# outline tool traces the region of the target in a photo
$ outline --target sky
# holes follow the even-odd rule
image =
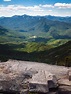
[[[71,0],[0,0],[0,18],[2,16],[9,17],[15,15],[25,15],[23,14],[34,16],[40,15],[41,16],[49,15],[56,16],[65,16],[63,17],[67,16],[71,16]]]

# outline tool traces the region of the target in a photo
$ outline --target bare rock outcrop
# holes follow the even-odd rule
[[[62,66],[50,65],[41,63],[33,62],[21,61],[13,60],[9,60],[9,61],[1,63],[0,64],[0,91],[5,92],[5,91],[10,92],[10,91],[15,92],[16,92],[16,94],[20,93],[21,94],[30,94],[27,92],[41,92],[46,93],[50,92],[49,93],[50,94],[51,91],[55,91],[53,90],[57,91],[57,89],[60,93],[57,94],[61,94],[61,92],[68,92],[66,91],[71,92],[71,71],[70,73],[71,68],[68,69],[68,68]],[[68,72],[69,70],[69,74]]]

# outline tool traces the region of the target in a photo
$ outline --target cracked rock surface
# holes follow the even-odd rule
[[[25,61],[9,60],[10,61],[0,63],[0,91],[11,91],[20,92],[20,94],[23,94],[24,91],[24,93],[25,94],[27,94],[29,93],[25,93],[26,92],[30,91],[41,92],[39,91],[46,93],[46,92],[50,92],[49,89],[56,88],[58,87],[58,90],[61,91],[69,91],[70,93],[71,89],[71,80],[69,80],[69,74],[68,76],[69,71],[71,74],[71,66],[69,69],[66,67],[62,66],[50,65],[42,63],[32,62]]]

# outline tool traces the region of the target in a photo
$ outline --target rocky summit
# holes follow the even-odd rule
[[[0,94],[36,94],[34,93],[39,94],[71,94],[71,67],[68,68],[63,66],[51,65],[46,64],[42,63],[32,62],[26,61],[10,60],[6,62],[1,62],[0,65]]]

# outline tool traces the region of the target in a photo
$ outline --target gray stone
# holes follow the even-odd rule
[[[58,84],[57,79],[55,75],[49,75],[48,84],[49,89],[53,88],[57,88],[58,86]]]
[[[68,86],[62,85],[60,86],[59,87],[59,91],[63,92],[67,91],[66,92],[71,92],[71,86]],[[70,94],[71,94],[71,93],[70,93]]]
[[[30,83],[29,86],[29,91],[32,92],[41,92],[46,93],[50,90],[48,90],[48,85],[35,83]]]
[[[49,92],[49,89],[57,88],[59,83],[60,88],[59,86],[59,90],[69,91],[70,93],[71,89],[71,72],[69,72],[69,78],[70,76],[69,80],[67,77],[68,69],[66,68],[62,66],[58,66],[45,64],[42,63],[22,61],[12,60],[8,60],[10,61],[4,62],[1,64],[0,62],[0,90],[7,91],[16,91],[21,93],[19,94],[27,94],[28,91],[32,92],[35,91],[33,92],[38,92],[47,93],[48,91],[48,94],[52,94],[51,93],[55,94],[57,92]],[[69,68],[70,71],[71,69],[71,68]]]
[[[71,81],[71,71],[69,71],[69,81]]]

